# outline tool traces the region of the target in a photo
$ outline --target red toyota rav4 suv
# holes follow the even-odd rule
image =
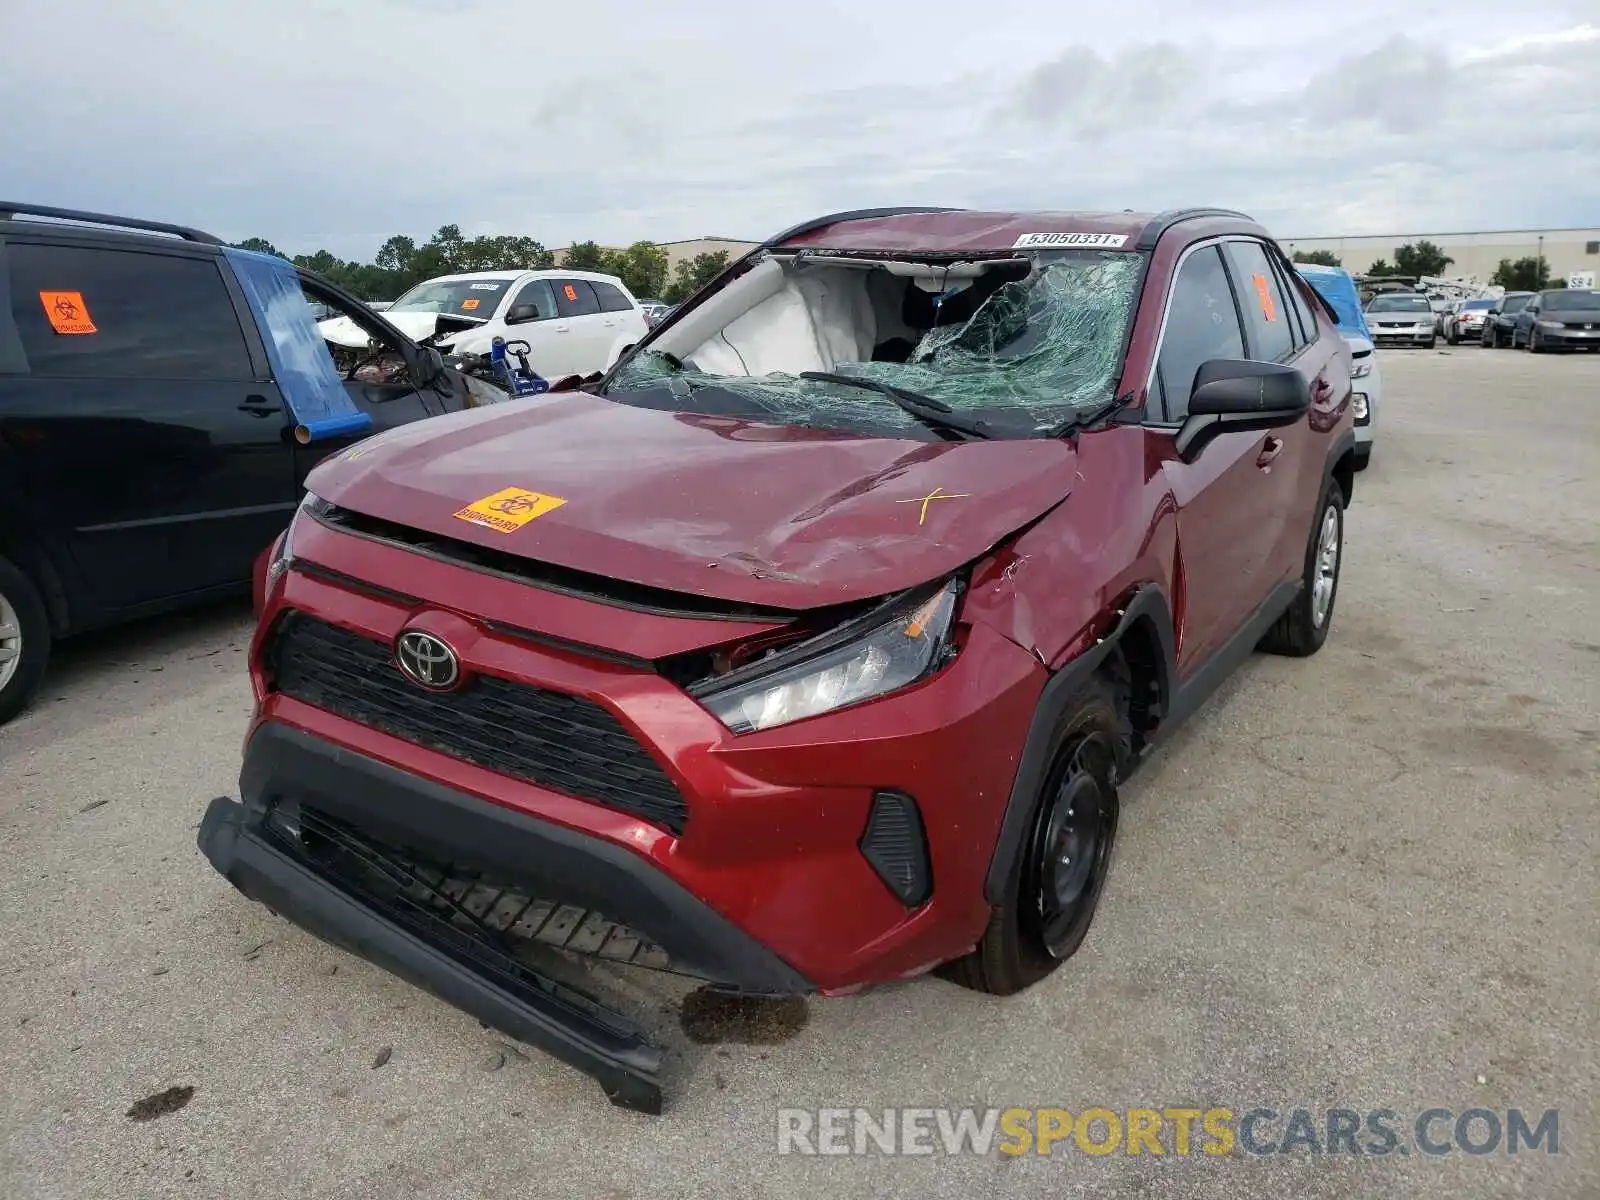
[[[250,898],[596,1076],[616,1103],[658,1112],[660,1052],[632,1021],[577,983],[573,955],[677,971],[743,993],[839,992],[940,968],[971,987],[1008,994],[1042,978],[1082,944],[1104,882],[1118,816],[1118,784],[1254,647],[1297,656],[1316,652],[1329,631],[1354,464],[1348,351],[1328,312],[1262,229],[1241,213],[1195,209],[1152,216],[894,209],[833,215],[782,233],[729,267],[597,383],[384,432],[321,466],[263,574],[252,666],[256,704],[237,801],[215,799],[198,838],[211,863]]]

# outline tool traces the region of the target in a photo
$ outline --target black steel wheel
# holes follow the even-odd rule
[[[1049,799],[1041,808],[1028,855],[1027,893],[1032,897],[1028,924],[1039,942],[1052,958],[1063,959],[1074,953],[1086,934],[1107,875],[1119,812],[1115,783],[1116,751],[1111,739],[1102,733],[1092,733],[1066,749]]]

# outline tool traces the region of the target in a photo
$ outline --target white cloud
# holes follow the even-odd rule
[[[873,5],[816,0],[805,9],[692,0],[669,6],[614,0],[537,7],[504,0],[438,6],[417,0],[280,0],[271,7],[178,0],[156,7],[81,0],[72,6],[30,5],[12,12],[0,56],[0,109],[27,117],[0,125],[0,197],[165,217],[237,236],[260,233],[285,248],[367,257],[392,232],[422,237],[449,220],[472,232],[528,232],[546,242],[761,235],[823,211],[892,203],[1119,209],[1208,202],[1245,208],[1282,235],[1585,224],[1600,210],[1600,76],[1592,0],[1522,0],[1515,35],[1485,36],[1504,25],[1501,0],[1469,0],[1412,11],[1381,0],[1248,1],[1123,0],[1112,19],[1040,0],[881,0]]]

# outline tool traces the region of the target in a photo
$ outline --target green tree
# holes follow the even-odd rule
[[[1366,273],[1369,276],[1388,276],[1402,274],[1396,267],[1392,266],[1384,259],[1378,259],[1371,265]]]
[[[1440,276],[1453,261],[1438,245],[1426,240],[1395,248],[1395,274],[1411,276]]]
[[[367,300],[394,299],[420,282],[437,276],[466,271],[539,269],[554,266],[554,255],[532,236],[482,235],[467,240],[457,224],[442,225],[427,242],[420,245],[412,237],[397,234],[384,241],[371,263],[343,260],[326,250],[294,256],[294,265],[308,269]],[[237,244],[243,248],[281,254],[265,239],[251,238]]]
[[[673,278],[662,297],[666,302],[674,304],[679,303],[697,291],[722,271],[727,265],[729,256],[727,250],[713,253],[702,253],[689,260],[680,261],[673,274]]]
[[[1314,250],[1312,251],[1296,251],[1293,257],[1293,262],[1335,267],[1342,266],[1340,259],[1330,251],[1324,250]]]
[[[568,249],[563,261],[563,265],[574,270],[604,271],[608,252],[592,241],[573,243]]]
[[[638,241],[624,250],[606,253],[599,269],[620,278],[631,293],[638,298],[658,298],[666,288],[668,275],[668,254],[662,247],[650,241]]]
[[[259,237],[249,237],[230,245],[234,248],[286,258],[270,241]]]
[[[1514,261],[1501,258],[1490,282],[1509,291],[1537,291],[1545,289],[1550,284],[1550,272],[1547,260],[1542,256],[1525,256]]]

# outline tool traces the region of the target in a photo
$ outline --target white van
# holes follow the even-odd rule
[[[570,375],[587,375],[608,369],[622,353],[643,338],[649,327],[637,301],[617,277],[584,271],[555,269],[531,271],[490,271],[444,276],[420,283],[398,298],[385,312],[385,319],[416,340],[432,337],[431,343],[444,353],[487,353],[495,336],[528,342],[530,364],[539,375],[551,380]],[[365,344],[367,335],[348,319],[338,318],[319,325],[326,340],[358,348]]]

